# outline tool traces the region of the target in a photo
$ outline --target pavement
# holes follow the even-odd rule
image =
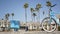
[[[41,31],[19,31],[17,32],[0,32],[0,34],[60,34],[60,31],[49,32]]]

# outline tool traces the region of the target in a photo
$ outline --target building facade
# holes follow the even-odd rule
[[[60,14],[57,14],[56,16],[58,20],[59,18],[59,24],[60,22]],[[59,30],[60,28],[59,29],[60,26],[58,24],[57,26],[57,30]]]
[[[7,31],[10,25],[9,21],[7,20],[8,21],[4,20],[0,20],[0,31]]]

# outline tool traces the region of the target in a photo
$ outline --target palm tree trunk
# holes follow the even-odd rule
[[[13,21],[13,17],[12,15],[12,19]]]
[[[40,13],[38,9],[39,15],[39,23],[40,21]]]
[[[31,11],[31,19],[33,23],[33,18],[32,13]]]
[[[40,13],[38,9],[38,13],[37,22],[40,22]]]
[[[34,23],[35,21],[35,15],[34,17]]]
[[[25,20],[27,24],[27,12],[25,7]]]
[[[49,12],[48,16],[50,17],[50,10],[51,8],[49,6]]]

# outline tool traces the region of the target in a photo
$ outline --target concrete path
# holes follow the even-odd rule
[[[19,32],[0,32],[0,34],[60,34],[60,31],[57,31],[49,33],[44,31],[23,31]]]

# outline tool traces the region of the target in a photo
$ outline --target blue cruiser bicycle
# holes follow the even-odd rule
[[[55,6],[56,4],[55,5],[51,5],[51,4],[48,0],[47,5],[49,8],[49,15],[48,13],[49,17],[44,18],[42,21],[42,26],[43,30],[48,31],[46,32],[51,32],[56,30],[57,25],[60,25],[59,20],[58,18],[57,20],[57,18],[53,12],[52,12],[51,8]]]

